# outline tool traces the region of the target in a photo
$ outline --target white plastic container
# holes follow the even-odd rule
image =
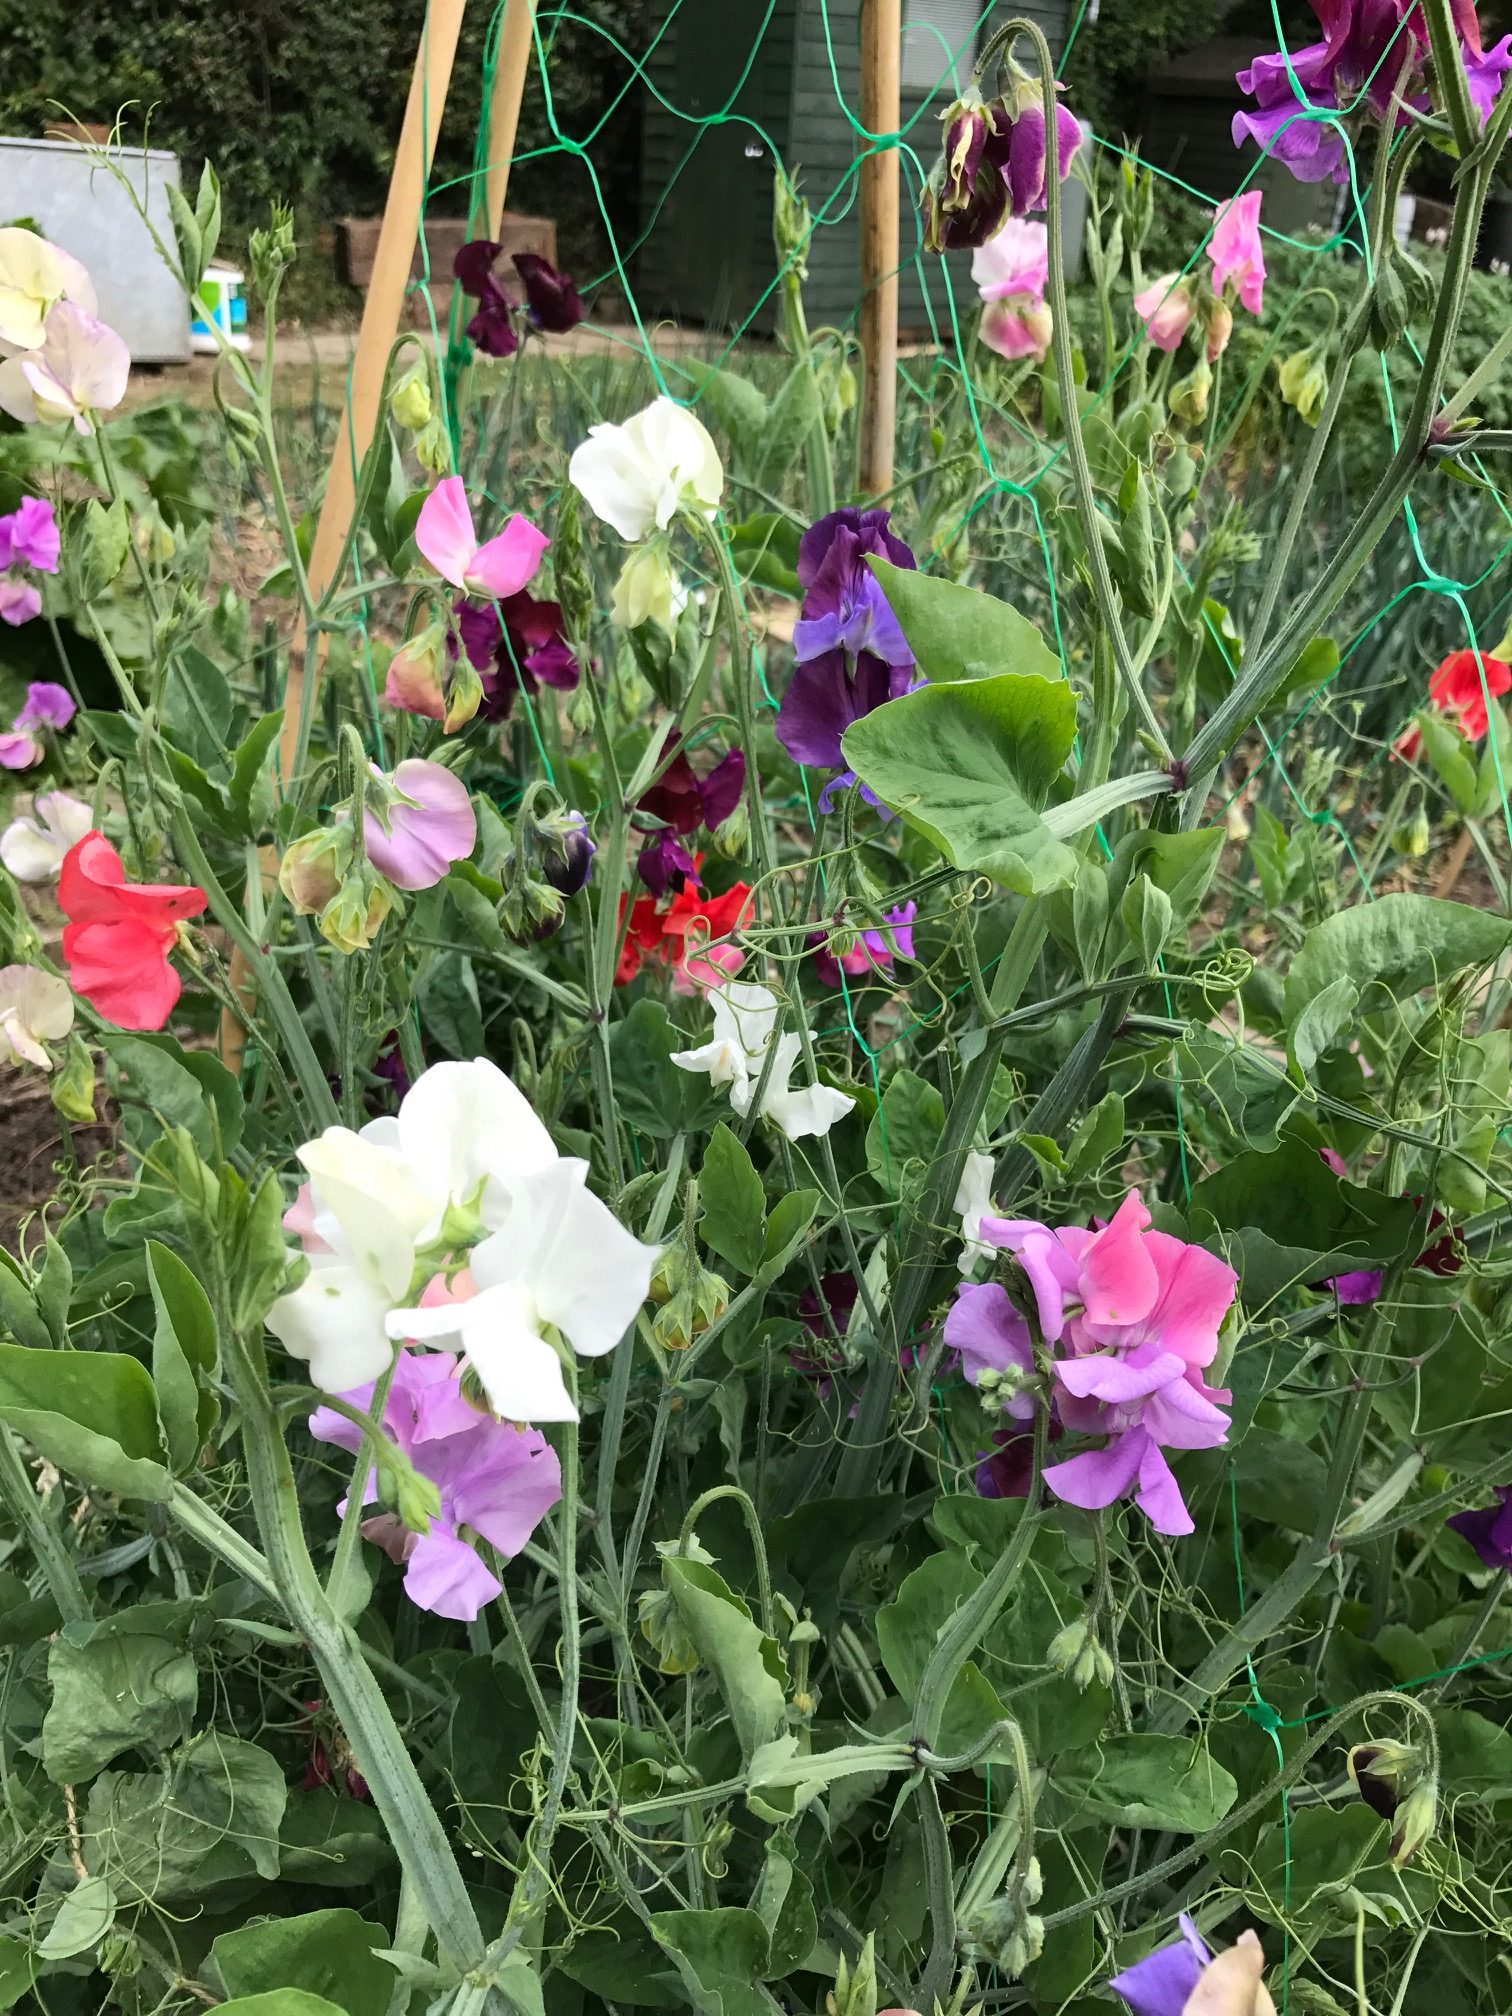
[[[247,303],[241,292],[245,276],[241,270],[214,264],[206,268],[199,291],[200,309],[191,326],[191,347],[196,354],[215,355],[221,347],[215,332],[217,328],[231,346],[243,352],[250,350],[250,338],[244,333],[247,314]]]
[[[137,363],[188,362],[190,306],[116,175],[95,166],[84,148],[70,141],[0,138],[0,223],[22,218],[34,219],[43,235],[83,262],[95,284],[101,318],[121,335]],[[154,228],[168,246],[175,244],[167,190],[180,181],[178,158],[163,150],[127,150],[117,157],[119,167],[143,201]]]

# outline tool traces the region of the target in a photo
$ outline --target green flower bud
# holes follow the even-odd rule
[[[269,227],[252,232],[249,243],[249,253],[254,290],[264,304],[275,294],[283,274],[297,257],[297,247],[294,235],[292,211],[283,203],[275,201],[272,207]]]
[[[1396,829],[1392,836],[1392,844],[1394,851],[1405,858],[1422,858],[1428,851],[1431,836],[1429,819],[1425,808],[1420,804],[1409,819]]]
[[[834,1989],[825,1996],[826,2016],[877,2016],[877,1986],[873,1935],[869,1933],[852,1970],[842,1953],[838,1961]]]
[[[1206,420],[1213,379],[1212,368],[1204,355],[1189,374],[1173,387],[1169,395],[1168,404],[1173,416],[1188,426],[1199,426]]]
[[[297,915],[314,915],[324,910],[336,897],[352,862],[352,837],[349,825],[326,829],[318,829],[296,840],[286,849],[279,866],[279,885]]]
[[[417,460],[429,473],[440,477],[451,473],[452,447],[448,430],[439,415],[434,415],[416,434],[412,444]]]
[[[352,869],[336,894],[320,912],[316,925],[323,937],[337,950],[346,954],[368,949],[384,923],[397,906],[398,899],[391,885],[365,862]]]
[[[432,403],[430,373],[425,363],[417,360],[396,382],[390,396],[390,412],[397,423],[411,433],[417,433],[428,425],[432,417]]]
[[[1317,348],[1310,347],[1289,355],[1278,367],[1278,385],[1283,402],[1293,407],[1305,423],[1311,427],[1317,426],[1328,391],[1327,374]]]
[[[556,598],[563,612],[564,625],[569,639],[582,640],[588,636],[597,602],[591,576],[584,555],[578,495],[569,485],[564,488],[559,506],[551,552]]]
[[[798,284],[808,277],[805,254],[812,235],[812,219],[809,207],[779,163],[774,174],[773,239],[779,262],[783,269],[785,283]]]

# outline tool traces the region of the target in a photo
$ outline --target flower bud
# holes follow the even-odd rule
[[[1315,348],[1307,348],[1295,353],[1283,361],[1278,368],[1279,388],[1283,402],[1294,407],[1306,425],[1317,427],[1328,389],[1327,373]]]
[[[658,1670],[665,1674],[682,1675],[696,1671],[702,1662],[699,1649],[684,1627],[674,1598],[664,1589],[649,1589],[639,1596],[637,1608],[638,1623],[642,1635],[658,1654]]]
[[[365,862],[349,873],[334,896],[320,912],[316,925],[323,937],[337,950],[346,954],[369,949],[374,938],[396,906],[397,898],[392,886]]]
[[[1426,810],[1420,803],[1410,819],[1395,829],[1392,838],[1392,845],[1395,852],[1406,859],[1421,858],[1427,854],[1430,842],[1430,824]]]
[[[390,411],[396,423],[411,433],[417,433],[428,425],[432,417],[432,401],[429,369],[418,359],[397,381],[390,395]]]
[[[711,832],[715,850],[725,859],[742,860],[748,854],[750,842],[750,825],[748,804],[743,794],[725,819]]]
[[[95,1072],[92,1054],[77,1035],[69,1037],[63,1065],[54,1073],[49,1087],[52,1105],[65,1119],[75,1124],[86,1125],[95,1120]]]
[[[283,203],[275,201],[272,208],[269,227],[252,232],[249,242],[249,254],[255,293],[265,304],[276,291],[282,276],[297,256],[292,211]]]
[[[565,900],[583,891],[588,883],[595,847],[582,814],[574,810],[551,814],[536,825],[542,877]]]
[[[444,687],[448,669],[445,629],[440,623],[433,623],[399,645],[390,660],[383,695],[386,704],[422,717],[441,721],[445,714]]]
[[[465,653],[460,654],[451,667],[451,685],[447,695],[443,726],[447,733],[454,733],[474,718],[485,696],[480,676]]]
[[[1207,332],[1206,355],[1209,362],[1214,362],[1226,349],[1231,338],[1233,326],[1233,313],[1227,302],[1215,297],[1207,313]]]
[[[1362,1799],[1374,1811],[1394,1823],[1388,1854],[1394,1866],[1400,1867],[1413,1858],[1433,1835],[1437,1818],[1437,1784],[1425,1753],[1415,1746],[1391,1740],[1355,1746],[1347,1755],[1347,1771]]]
[[[877,1986],[873,1935],[869,1932],[853,1969],[848,1964],[843,1953],[838,1959],[834,1989],[826,1994],[825,2001],[826,2016],[877,2016]]]
[[[349,827],[317,830],[297,839],[286,849],[279,866],[279,886],[298,915],[314,915],[324,910],[335,898],[352,860],[352,839]]]
[[[556,598],[563,612],[563,627],[568,638],[581,641],[587,637],[597,601],[595,589],[584,558],[578,495],[569,485],[564,490],[560,500],[551,551]]]
[[[630,550],[612,591],[611,620],[618,628],[633,629],[646,622],[654,622],[670,635],[675,633],[678,615],[686,604],[686,594],[671,565],[668,542],[655,536]]]
[[[1031,1908],[1039,1903],[1044,1888],[1037,1858],[1032,1857],[1022,1877],[1016,1870],[1011,1874],[1003,1894],[988,1904],[960,1929],[969,1945],[1012,1979],[1017,1979],[1042,1955],[1044,1936],[1043,1920]]]
[[[449,433],[440,415],[434,415],[415,436],[412,444],[418,463],[431,474],[441,478],[452,472],[452,446]]]
[[[1168,402],[1172,415],[1188,426],[1198,426],[1206,420],[1212,384],[1212,368],[1204,356],[1187,376],[1178,382],[1170,392]]]
[[[786,279],[796,284],[807,278],[806,251],[812,235],[812,219],[809,207],[779,162],[774,174],[773,233],[774,245]]]

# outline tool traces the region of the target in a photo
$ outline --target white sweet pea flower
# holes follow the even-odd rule
[[[994,1211],[991,1189],[995,1165],[993,1157],[985,1152],[973,1150],[966,1157],[953,1208],[960,1214],[964,1243],[957,1266],[962,1275],[969,1274],[978,1259],[991,1256],[997,1250],[980,1239],[982,1217]]]
[[[711,991],[709,998],[714,1020],[712,1038],[697,1049],[672,1053],[671,1062],[688,1071],[706,1073],[714,1086],[728,1086],[731,1105],[742,1116],[750,1114],[770,1052],[772,1061],[757,1111],[791,1140],[824,1135],[855,1103],[852,1098],[818,1082],[794,1091],[790,1081],[803,1044],[797,1033],[784,1034],[773,1043],[779,1011],[778,998],[766,987],[753,983],[731,982]]]
[[[93,829],[94,821],[90,805],[61,791],[40,794],[34,801],[32,816],[18,816],[0,834],[0,862],[19,881],[37,883],[55,878],[69,849]]]
[[[455,1336],[463,1343],[493,1404],[506,1419],[569,1419],[560,1365],[541,1327],[554,1324],[586,1355],[608,1350],[624,1335],[647,1291],[656,1250],[633,1239],[585,1188],[586,1164],[560,1158],[547,1130],[511,1081],[488,1060],[438,1063],[416,1080],[395,1117],[371,1122],[359,1132],[333,1127],[298,1152],[310,1179],[308,1204],[300,1216],[312,1265],[305,1281],[270,1310],[267,1326],[293,1355],[309,1362],[313,1384],[341,1394],[378,1376],[392,1360],[392,1339]],[[458,1220],[458,1238],[481,1225],[489,1234],[471,1252],[468,1269],[481,1292],[473,1301],[436,1308],[407,1308],[421,1248],[449,1241],[448,1218]]]
[[[519,1187],[505,1225],[472,1250],[468,1268],[479,1292],[469,1300],[394,1310],[387,1320],[390,1338],[436,1341],[464,1351],[494,1410],[501,1418],[534,1422],[578,1419],[556,1349],[543,1333],[551,1326],[583,1357],[601,1356],[618,1345],[645,1299],[659,1249],[636,1240],[586,1187],[588,1164],[575,1158],[559,1158],[548,1168],[537,1170]]]
[[[96,308],[96,294],[85,267],[70,254],[22,226],[0,228],[0,343],[17,349],[32,350],[42,346],[47,317],[58,301],[70,300],[92,316]]]
[[[655,530],[666,530],[681,509],[713,511],[722,496],[724,476],[718,453],[708,431],[692,412],[664,396],[622,425],[601,423],[590,428],[588,439],[574,451],[569,464],[569,479],[598,517],[613,527],[626,541],[637,542]]]
[[[116,332],[71,301],[61,301],[48,312],[40,344],[0,362],[0,409],[24,424],[71,422],[81,436],[94,432],[93,415],[116,408],[126,393],[130,363],[128,347]]]
[[[64,1040],[73,1029],[74,1001],[68,985],[60,978],[28,965],[11,965],[0,969],[0,1063],[25,1062],[50,1073],[54,1064],[45,1044]]]

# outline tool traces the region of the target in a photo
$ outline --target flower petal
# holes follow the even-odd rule
[[[449,476],[441,480],[426,499],[417,518],[414,535],[416,545],[423,558],[445,579],[461,589],[477,550],[476,534],[464,484],[460,476]]]
[[[463,586],[472,594],[497,600],[505,599],[521,591],[538,571],[544,553],[550,542],[548,537],[519,513],[510,518],[503,531],[477,549],[466,568]]]

